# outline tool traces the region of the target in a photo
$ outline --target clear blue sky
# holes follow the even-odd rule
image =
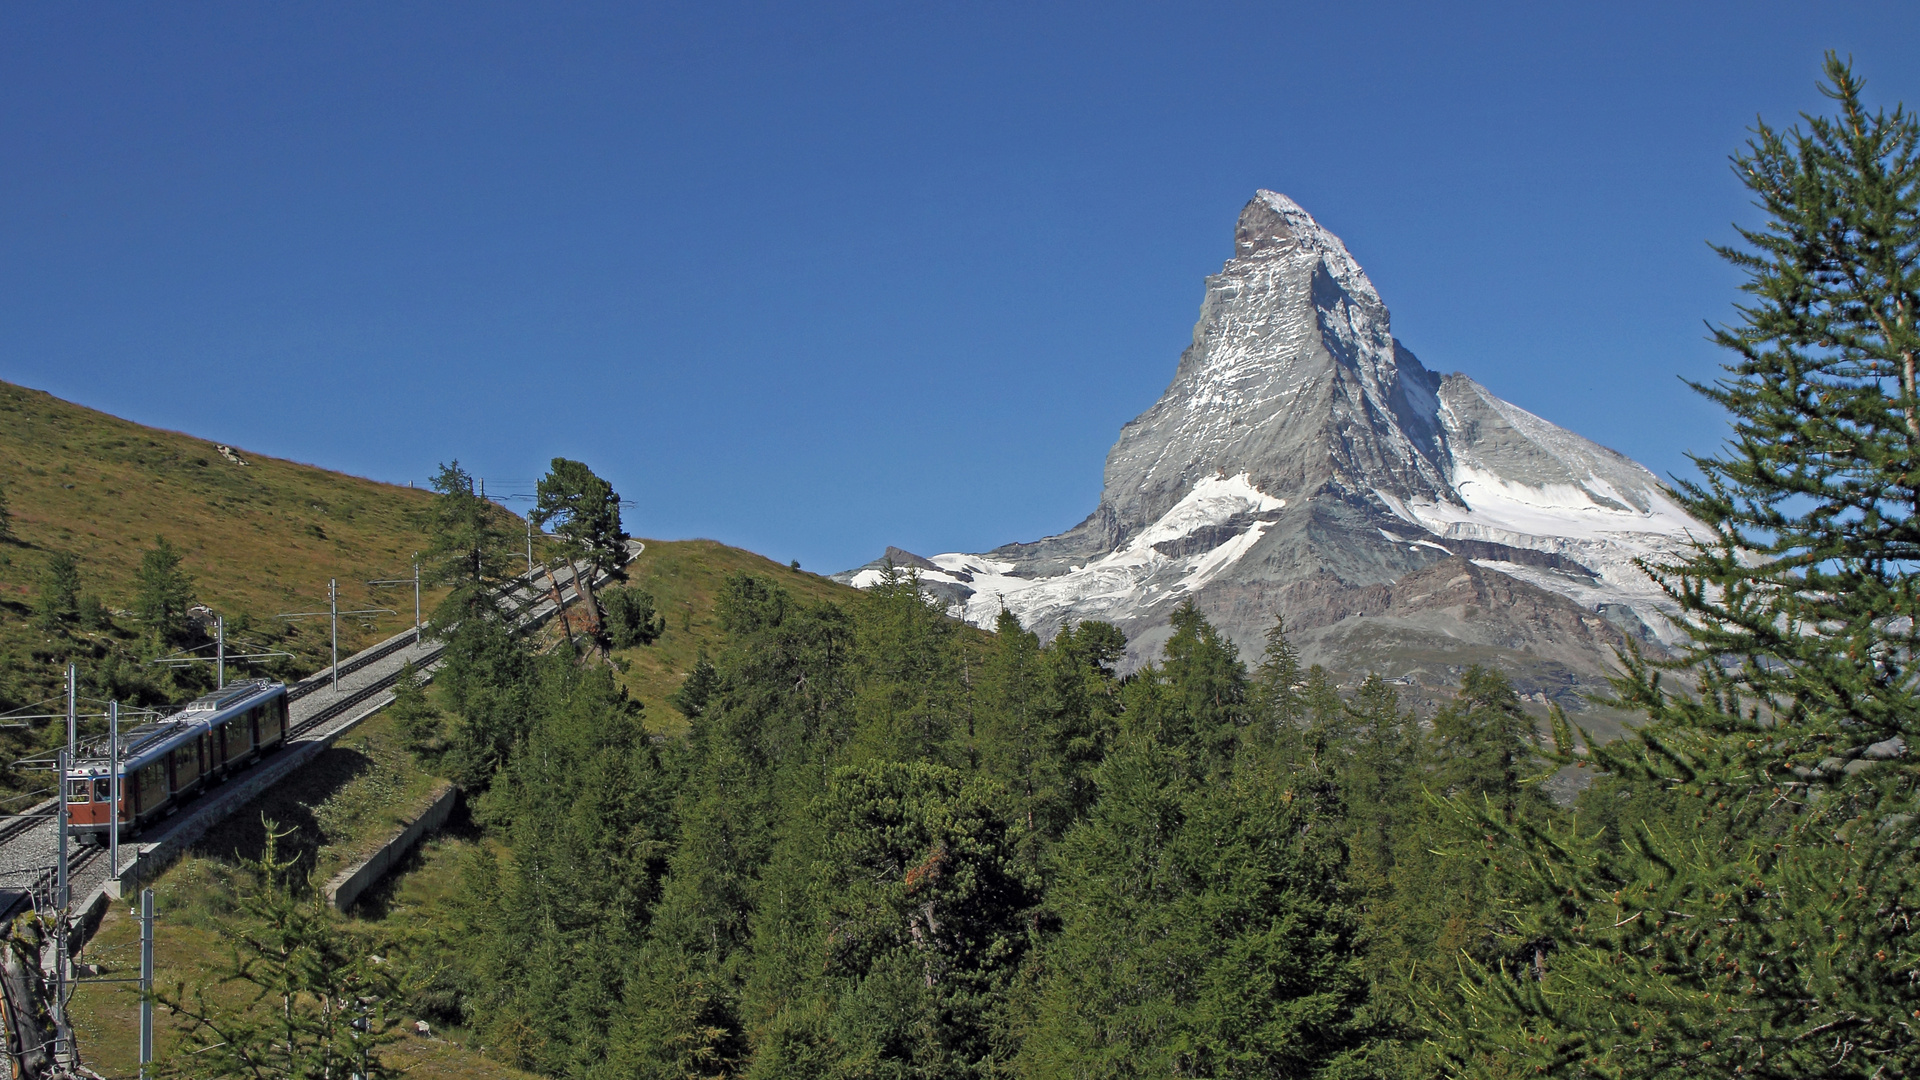
[[[1851,52],[1876,101],[1920,103],[1920,14],[1910,2],[1658,4],[887,4],[10,4],[0,9],[0,377],[144,422],[387,480],[421,479],[454,456],[499,485],[536,476],[554,454],[585,459],[634,502],[628,526],[645,537],[709,536],[827,572],[866,561],[891,542],[916,551],[977,550],[1068,528],[1095,505],[1104,457],[1120,426],[1159,396],[1191,331],[1204,278],[1228,255],[1234,214],[1258,186],[1288,192],[1348,242],[1391,306],[1396,334],[1432,369],[1466,371],[1505,398],[1671,473],[1722,438],[1722,419],[1677,382],[1715,372],[1702,322],[1728,316],[1736,280],[1704,246],[1753,214],[1725,162],[1757,113],[1779,122],[1824,104],[1814,91],[1822,48]]]

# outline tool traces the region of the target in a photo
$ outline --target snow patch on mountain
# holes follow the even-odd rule
[[[1183,499],[1117,550],[1061,574],[1039,578],[1019,576],[1014,563],[981,555],[948,552],[929,559],[939,570],[920,570],[921,581],[954,586],[965,598],[954,606],[956,615],[991,628],[1003,606],[1030,626],[1059,617],[1111,619],[1127,616],[1197,592],[1244,556],[1272,524],[1253,515],[1272,516],[1284,510],[1287,502],[1261,492],[1246,473],[1202,478]],[[1236,523],[1244,526],[1229,538],[1193,554],[1169,555],[1162,548],[1206,529],[1232,528]],[[885,569],[868,567],[851,576],[849,584],[870,589],[884,579]]]

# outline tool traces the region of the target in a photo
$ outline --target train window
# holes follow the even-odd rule
[[[86,780],[69,781],[67,795],[67,802],[72,803],[82,803],[87,802],[90,785]]]
[[[140,770],[139,781],[142,809],[149,807],[164,801],[168,794],[163,766],[156,763]]]
[[[93,780],[93,801],[100,802],[110,802],[112,797],[111,779],[103,777]]]

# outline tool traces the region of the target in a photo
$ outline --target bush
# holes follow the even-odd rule
[[[653,596],[643,589],[628,587],[609,589],[603,596],[607,631],[614,647],[619,648],[650,644],[664,631],[666,622],[664,616],[656,613]]]

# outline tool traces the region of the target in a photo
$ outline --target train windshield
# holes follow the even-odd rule
[[[93,785],[92,797],[94,802],[107,802],[111,800],[111,779],[102,777],[94,780]]]
[[[83,803],[89,801],[89,792],[91,785],[88,780],[69,781],[67,793],[67,801],[71,803]]]

